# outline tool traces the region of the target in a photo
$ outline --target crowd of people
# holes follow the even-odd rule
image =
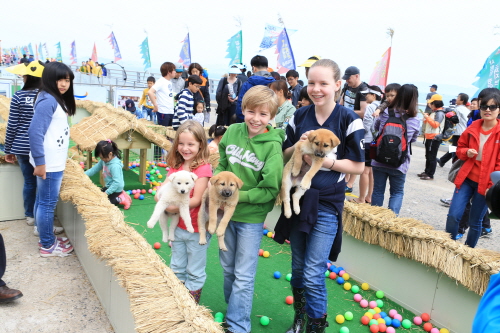
[[[202,196],[212,176],[230,170],[244,182],[239,193],[239,201],[225,234],[226,251],[220,251],[225,301],[228,305],[224,325],[225,332],[249,332],[255,277],[264,220],[273,207],[280,190],[283,166],[290,158],[297,144],[306,140],[311,131],[323,128],[334,133],[341,143],[323,159],[322,165],[304,196],[300,214],[286,218],[282,213],[276,227],[275,241],[282,242],[289,238],[291,243],[292,289],[294,297],[294,317],[288,332],[324,332],[327,325],[327,293],[324,276],[327,261],[338,259],[342,235],[342,215],[346,192],[352,192],[355,177],[359,175],[360,196],[352,202],[383,206],[386,186],[389,182],[389,207],[397,216],[402,206],[406,179],[411,160],[411,143],[416,141],[421,129],[417,114],[422,111],[426,167],[418,176],[423,180],[433,180],[437,163],[442,166],[449,159],[459,166],[453,180],[456,187],[450,203],[446,229],[452,239],[459,239],[461,222],[467,221],[470,229],[465,245],[476,247],[487,212],[485,194],[492,185],[489,174],[500,169],[500,125],[497,119],[500,111],[500,91],[495,88],[484,89],[470,104],[465,93],[458,94],[454,108],[445,108],[434,84],[427,99],[429,109],[418,111],[418,88],[411,84],[390,83],[384,89],[362,82],[357,66],[348,67],[343,73],[334,61],[314,56],[305,61],[307,83],[302,82],[297,71],[291,70],[283,77],[269,69],[267,58],[259,54],[251,59],[252,76],[247,77],[245,65],[232,65],[216,89],[217,120],[208,133],[213,139],[209,145],[203,126],[209,122],[210,108],[209,82],[200,63],[191,63],[184,78],[182,65],[166,62],[161,65],[161,79],[150,78],[136,109],[134,100],[126,101],[124,109],[164,126],[172,126],[177,131],[172,148],[165,157],[170,175],[181,170],[193,172],[197,177],[189,202],[191,217],[196,220]],[[54,210],[57,202],[67,154],[70,130],[67,118],[75,113],[73,90],[74,73],[63,63],[48,63],[40,76],[24,75],[25,85],[12,99],[5,148],[7,162],[19,161],[25,180],[23,195],[27,222],[39,237],[39,252],[41,257],[68,256],[74,249],[68,238],[56,236],[64,230],[54,226]],[[207,247],[198,243],[197,226],[194,234],[190,233],[181,218],[172,243],[171,267],[198,303],[206,278],[205,268]],[[110,140],[103,140],[96,146],[95,157],[101,161],[85,173],[90,176],[103,169],[105,185],[102,189],[112,203],[130,209],[131,199],[125,192],[120,149]],[[0,280],[0,302],[22,297],[20,292],[9,288]],[[443,140],[450,140],[456,151],[437,159],[438,148]],[[209,153],[220,154],[218,167],[213,170],[208,162]],[[0,236],[0,279],[7,263],[2,259],[3,243]],[[168,213],[178,213],[178,207],[168,206]],[[311,165],[311,157],[304,156],[304,162]],[[467,218],[464,210],[470,206]]]

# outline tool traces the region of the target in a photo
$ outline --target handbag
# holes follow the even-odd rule
[[[465,161],[459,159],[453,163],[450,169],[448,176],[448,180],[453,183],[455,183],[454,182],[459,171]]]

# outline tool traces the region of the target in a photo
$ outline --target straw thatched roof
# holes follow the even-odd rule
[[[91,113],[91,116],[84,118],[77,124],[71,127],[70,136],[73,141],[83,150],[93,150],[99,141],[108,139],[113,140],[127,131],[132,137],[136,131],[149,141],[167,150],[170,150],[171,144],[158,127],[146,120],[137,118],[129,112],[127,112],[121,108],[114,108],[111,104],[89,101],[77,101],[77,107],[84,108]]]
[[[5,122],[9,121],[8,120],[9,113],[10,107],[10,100],[12,99],[5,97],[7,96],[0,95],[0,118]]]

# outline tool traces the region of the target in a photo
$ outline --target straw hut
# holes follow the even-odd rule
[[[116,108],[109,104],[89,101],[77,101],[77,107],[84,108],[91,113],[91,116],[84,118],[77,124],[71,127],[70,136],[80,150],[88,152],[86,164],[87,168],[91,168],[92,158],[92,152],[95,148],[98,142],[104,140],[113,140],[123,152],[123,157],[124,169],[128,169],[129,161],[129,149],[140,149],[140,170],[139,179],[142,184],[146,184],[146,161],[147,149],[151,149],[151,143],[170,151],[171,144],[164,134],[161,134],[162,129],[148,121],[143,119],[138,119],[133,115],[120,108]]]

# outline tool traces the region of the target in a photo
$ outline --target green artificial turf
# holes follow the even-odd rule
[[[282,245],[263,235],[261,249],[271,252],[269,258],[259,257],[255,286],[252,315],[252,332],[284,332],[289,326],[293,319],[293,305],[285,304],[285,298],[292,295],[291,287],[285,276],[291,272],[291,253],[290,246],[286,243]],[[369,327],[361,324],[360,319],[369,308],[361,308],[359,304],[353,300],[354,293],[345,290],[334,280],[327,278],[326,284],[328,291],[328,320],[330,325],[325,332],[339,332],[342,326],[348,327],[351,333],[363,333],[370,332]],[[125,221],[136,229],[152,246],[156,242],[160,242],[162,246],[157,252],[169,265],[171,252],[168,244],[161,241],[162,233],[158,223],[153,230],[146,227],[146,223],[153,211],[155,202],[153,195],[146,193],[144,200],[132,199],[133,203],[129,210],[122,210],[125,216]],[[207,278],[202,294],[200,303],[212,310],[214,315],[219,311],[225,314],[227,305],[224,300],[223,291],[223,275],[222,268],[219,262],[219,252],[216,238],[213,238],[208,248],[207,261]],[[129,170],[124,172],[125,184],[125,190],[138,189],[150,189],[150,184],[143,185],[139,183],[137,174]],[[382,311],[388,313],[390,309],[396,309],[404,318],[412,321],[415,314],[407,310],[396,303],[384,297]],[[342,324],[336,323],[335,319],[338,314],[344,314],[347,310],[354,314],[353,321],[346,321]],[[374,290],[364,291],[360,289],[360,294],[368,301],[377,300]],[[411,329],[398,328],[395,332],[424,332],[422,326],[412,325]],[[267,327],[260,324],[260,316],[268,316],[271,320]],[[361,287],[361,283],[370,281],[355,281],[351,279],[347,282]],[[281,273],[281,278],[277,279],[272,275],[277,271]],[[99,184],[99,176],[92,176],[94,183]],[[159,168],[161,172],[165,177],[165,168]],[[344,267],[347,273],[350,267]]]

